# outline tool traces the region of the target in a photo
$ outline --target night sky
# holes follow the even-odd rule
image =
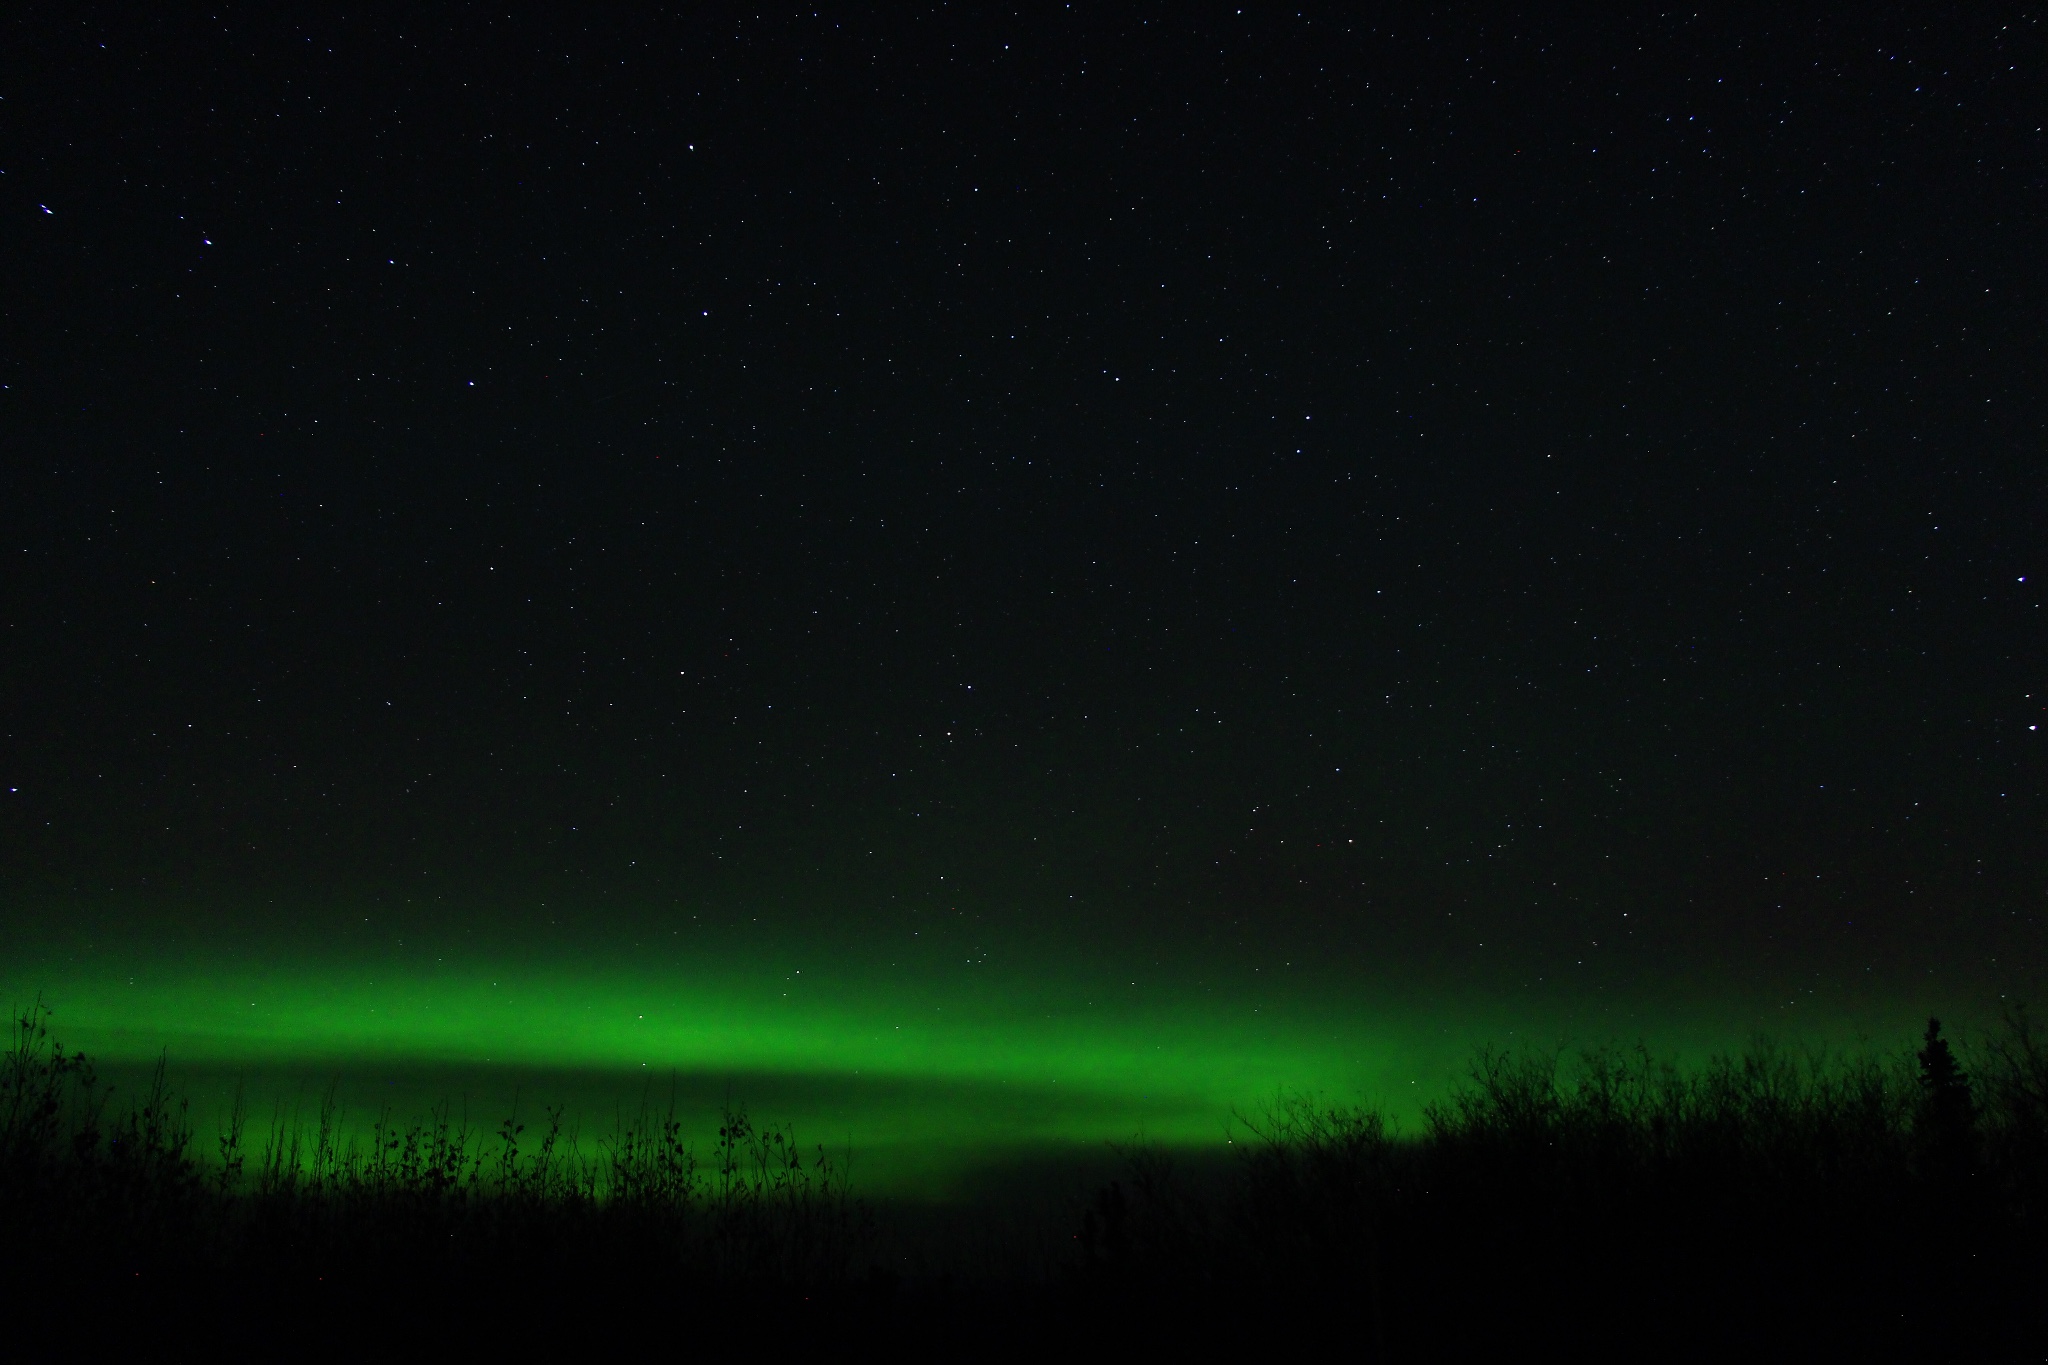
[[[520,16],[473,6],[307,19],[298,5],[128,12],[20,4],[0,25],[0,934],[0,985],[102,1052],[274,1069],[547,1065],[593,1094],[616,1072],[732,1078],[872,1144],[967,1132],[1003,1091],[1008,1137],[1214,1131],[1221,1108],[1292,1085],[1413,1104],[1477,1041],[1882,1036],[2048,992],[2045,801],[2048,190],[2040,15],[1997,6],[1569,19],[1501,10],[853,9]]]

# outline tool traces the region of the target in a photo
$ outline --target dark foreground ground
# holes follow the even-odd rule
[[[33,1358],[291,1356],[408,1358],[482,1352],[864,1358],[1240,1358],[1282,1350],[1361,1360],[1513,1358],[2038,1360],[2048,1354],[2048,1056],[2022,1018],[1961,1059],[1936,1034],[1912,1057],[1819,1061],[1761,1046],[1690,1073],[1629,1052],[1577,1057],[1481,1054],[1468,1085],[1411,1140],[1393,1141],[1373,1113],[1282,1106],[1238,1160],[1194,1168],[1157,1152],[1127,1152],[1116,1177],[1083,1197],[1043,1198],[1044,1178],[1020,1173],[983,1203],[944,1213],[864,1205],[826,1162],[735,1111],[711,1154],[684,1151],[672,1117],[654,1112],[618,1132],[596,1163],[563,1155],[545,1128],[466,1134],[440,1118],[382,1129],[374,1145],[339,1146],[324,1127],[221,1135],[203,1163],[173,1096],[158,1093],[116,1118],[96,1099],[88,1063],[53,1050],[34,1016],[22,1022],[0,1091],[0,1227],[8,1247],[0,1335]]]

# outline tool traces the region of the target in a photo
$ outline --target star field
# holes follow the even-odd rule
[[[1220,1040],[1222,1012],[1281,1009],[1327,1040],[1377,991],[1402,1009],[1632,1033],[1684,1017],[1736,1028],[1856,1027],[2027,994],[2043,969],[2042,204],[2038,21],[2021,13],[1617,17],[1607,24],[1446,8],[1405,17],[1134,10],[354,16],[20,13],[0,59],[0,204],[11,271],[0,376],[1,911],[36,942],[40,976],[96,981],[95,953],[259,962],[608,964],[769,983],[838,979],[848,1001],[1004,999],[1049,1028],[1122,1010]]]

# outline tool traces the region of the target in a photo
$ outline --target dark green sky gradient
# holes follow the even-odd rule
[[[132,917],[90,915],[52,936],[53,915],[13,928],[21,952],[0,984],[14,999],[44,991],[64,1038],[100,1057],[110,1078],[131,1088],[163,1048],[209,1133],[239,1083],[261,1118],[338,1086],[353,1130],[386,1104],[407,1117],[455,1099],[480,1123],[564,1103],[587,1139],[672,1083],[692,1134],[705,1140],[726,1097],[854,1153],[864,1186],[876,1194],[948,1195],[978,1169],[1056,1149],[1090,1153],[1135,1137],[1210,1148],[1284,1092],[1375,1104],[1413,1132],[1424,1104],[1445,1094],[1481,1043],[1577,1046],[1637,1042],[1692,1060],[1764,1032],[1812,1046],[1896,1045],[1914,1032],[1918,999],[1941,999],[1956,1024],[1987,1020],[2024,982],[1934,961],[1915,978],[1842,979],[1808,971],[1797,954],[1715,982],[1695,972],[1646,972],[1627,942],[1597,948],[1545,978],[1511,981],[1480,963],[1162,951],[1133,944],[1064,949],[933,917],[893,944],[834,942],[830,931],[704,930],[672,912],[643,912],[632,941],[465,930],[446,920],[402,943],[341,924],[338,906],[303,914],[304,936],[139,933]],[[794,907],[762,918],[809,925]]]
[[[1836,1038],[2042,996],[2047,690],[2041,130],[2022,79],[2040,53],[2034,25],[1632,16],[1605,25],[1439,9],[1377,26],[1350,15],[1216,11],[1041,16],[684,15],[620,29],[572,15],[394,27],[254,12],[123,25],[22,13],[0,49],[0,227],[18,284],[0,310],[0,986],[50,998],[68,1035],[131,1062],[167,1044],[191,1067],[454,1077],[511,1058],[597,1096],[643,1068],[780,1078],[794,1110],[879,1144],[943,1129],[968,1152],[982,1086],[1038,1096],[1046,1133],[1192,1132],[1284,1084],[1408,1101],[1451,1076],[1472,1043],[1533,1035],[1726,1047],[1754,1028]]]

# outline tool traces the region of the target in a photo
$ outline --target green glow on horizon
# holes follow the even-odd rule
[[[907,967],[819,952],[815,968],[768,966],[777,954],[731,950],[661,959],[595,952],[548,961],[475,953],[403,958],[191,949],[182,957],[103,938],[92,951],[33,954],[0,970],[10,1004],[43,993],[60,1040],[129,1075],[167,1050],[176,1079],[194,1098],[201,1144],[235,1078],[247,1078],[256,1105],[340,1082],[357,1120],[388,1103],[403,1118],[455,1094],[475,1099],[492,1127],[518,1095],[528,1117],[549,1102],[568,1104],[591,1130],[671,1079],[707,1135],[727,1094],[765,1120],[793,1122],[801,1140],[852,1148],[868,1190],[942,1194],[960,1173],[1006,1156],[1145,1138],[1179,1146],[1220,1146],[1236,1114],[1256,1114],[1284,1091],[1376,1105],[1412,1132],[1422,1107],[1462,1075],[1475,1044],[1576,1037],[1604,1042],[1645,1036],[1634,1015],[1588,1015],[1561,1027],[1480,997],[1378,991],[1337,970],[1226,990],[1184,965],[1140,981],[1046,958],[1010,969]],[[1664,1012],[1661,1044],[1686,1052],[1738,1043],[1745,1028],[1684,1031]]]
[[[1312,1028],[1269,1007],[1241,1006],[1226,1013],[1183,1004],[1107,1017],[1034,1011],[1029,993],[856,988],[772,991],[746,981],[679,980],[659,974],[506,967],[407,974],[307,967],[235,973],[214,966],[143,982],[73,981],[54,996],[63,1037],[114,1063],[136,1063],[166,1048],[182,1064],[348,1066],[490,1065],[590,1072],[864,1078],[875,1083],[1004,1085],[1034,1090],[1064,1086],[1103,1098],[1124,1097],[1134,1126],[1172,1140],[1215,1141],[1231,1108],[1255,1106],[1281,1088],[1351,1093],[1359,1088],[1363,1041],[1353,1027]]]
[[[423,1108],[449,1089],[496,1089],[502,1102],[523,1076],[533,1105],[548,1101],[531,1074],[548,1072],[579,1109],[599,1108],[680,1073],[708,1116],[721,1077],[764,1119],[790,1119],[800,1133],[863,1152],[870,1185],[934,1187],[987,1154],[1145,1138],[1183,1145],[1220,1145],[1234,1111],[1254,1112],[1284,1089],[1351,1098],[1372,1088],[1405,1049],[1375,1045],[1360,1022],[1281,1004],[1170,998],[1151,1009],[1094,1010],[1016,981],[939,989],[926,982],[839,976],[832,986],[757,972],[464,964],[427,970],[300,962],[263,967],[214,961],[157,966],[132,978],[64,971],[57,980],[4,982],[16,996],[46,991],[63,1042],[131,1072],[167,1050],[176,1071],[262,1074],[261,1091],[321,1085],[330,1072],[365,1080],[385,1071],[414,1078],[399,1107]],[[357,1109],[374,1088],[357,1083]]]

